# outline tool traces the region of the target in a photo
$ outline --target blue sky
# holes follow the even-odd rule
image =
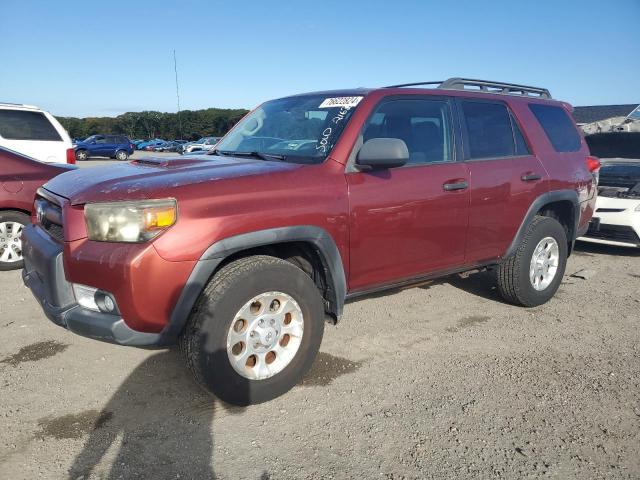
[[[250,108],[265,100],[298,92],[347,87],[371,86],[463,76],[548,87],[554,96],[576,105],[640,103],[640,0],[530,1],[346,1],[321,0],[220,2],[190,0],[178,1],[60,1],[0,0],[0,101],[35,104],[61,116],[113,116],[126,111],[152,110],[176,111],[172,49],[177,51],[182,108],[233,107]]]

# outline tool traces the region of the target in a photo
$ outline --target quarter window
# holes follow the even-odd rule
[[[580,137],[572,121],[564,108],[556,106],[539,104],[529,104],[530,109],[540,124],[553,147],[558,152],[574,152],[579,150],[581,144]]]
[[[468,151],[467,158],[477,159],[515,156],[515,146],[509,111],[504,104],[496,103],[469,101],[461,102],[466,127]]]
[[[385,101],[378,107],[363,130],[363,141],[367,141],[373,138],[396,138],[404,141],[409,151],[409,159],[408,164],[426,164],[453,160],[450,118],[450,109],[447,101],[439,100],[413,99]]]
[[[515,143],[516,155],[528,155],[531,153],[524,137],[514,117],[511,115],[511,121]]]
[[[0,110],[0,136],[9,140],[53,141],[61,141],[62,139],[56,130],[43,113],[39,112],[16,110]]]

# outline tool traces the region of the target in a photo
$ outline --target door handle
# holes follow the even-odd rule
[[[541,175],[535,173],[529,172],[527,173],[526,173],[521,176],[521,180],[525,182],[536,181],[542,179]]]
[[[449,191],[464,190],[468,188],[468,182],[464,181],[455,181],[457,182],[445,183],[443,185],[443,190],[445,191]]]

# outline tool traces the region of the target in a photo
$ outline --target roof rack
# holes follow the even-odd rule
[[[437,88],[444,89],[467,90],[474,90],[486,93],[508,94],[512,95],[531,96],[539,98],[552,99],[551,95],[548,89],[537,87],[508,83],[483,80],[460,78],[450,78],[444,81],[439,81],[421,82],[395,85],[384,88],[393,88],[428,85],[438,85]]]
[[[30,105],[18,103],[4,102],[0,102],[0,105],[4,106],[21,107],[35,109],[39,108],[33,105]]]

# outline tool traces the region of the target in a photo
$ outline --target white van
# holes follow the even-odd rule
[[[75,163],[75,156],[72,142],[68,134],[59,122],[49,113],[41,110],[35,106],[18,104],[0,103],[0,147],[4,147],[41,161],[51,163]]]

